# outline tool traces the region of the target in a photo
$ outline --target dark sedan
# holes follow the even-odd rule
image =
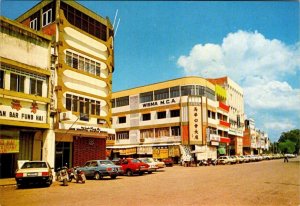
[[[115,165],[112,161],[108,160],[89,160],[91,161],[87,161],[83,167],[79,167],[78,169],[83,171],[86,177],[92,177],[96,179],[96,180],[101,179],[106,176],[110,176],[111,179],[115,179],[118,175],[124,174],[123,173],[122,167]]]

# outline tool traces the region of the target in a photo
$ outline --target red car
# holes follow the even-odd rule
[[[145,172],[148,172],[149,166],[148,164],[144,163],[137,159],[131,158],[127,158],[125,159],[120,159],[117,163],[116,161],[116,165],[120,165],[122,168],[125,174],[129,175],[127,176],[132,176],[133,174],[137,174],[141,175]]]
[[[167,159],[162,159],[162,163],[163,161],[167,167],[168,166],[172,167],[174,163],[172,159],[170,158],[165,158]]]

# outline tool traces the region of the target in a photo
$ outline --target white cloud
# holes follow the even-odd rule
[[[186,75],[198,75],[204,77],[213,77],[228,76],[244,88],[245,94],[245,101],[252,107],[265,109],[269,108],[271,109],[276,108],[292,110],[300,106],[300,90],[292,88],[284,79],[288,75],[296,74],[297,71],[300,71],[300,42],[292,46],[288,46],[276,39],[272,40],[265,38],[261,33],[254,32],[239,31],[235,33],[229,33],[223,40],[222,45],[212,44],[198,44],[193,47],[189,55],[183,55],[178,58],[177,62],[178,66],[183,68]]]
[[[264,127],[269,130],[284,131],[288,131],[292,129],[295,129],[296,127],[294,123],[290,120],[286,119],[282,119],[278,120],[278,119],[276,120],[268,121],[264,123]]]
[[[255,109],[274,109],[278,108],[285,111],[296,110],[300,111],[300,89],[294,89],[286,82],[280,82],[275,80],[273,81],[267,81],[262,78],[259,82],[256,80],[252,81],[255,83],[253,85],[249,85],[243,88],[244,90],[245,102],[250,108]]]

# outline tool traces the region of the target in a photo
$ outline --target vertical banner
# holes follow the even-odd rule
[[[190,144],[196,145],[194,144],[201,144],[203,143],[202,136],[202,119],[201,114],[202,116],[201,107],[201,103],[190,103],[189,108],[189,130],[190,134],[189,136],[190,140]]]

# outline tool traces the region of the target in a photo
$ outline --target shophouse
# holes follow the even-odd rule
[[[171,157],[176,161],[181,159],[189,158],[195,154],[198,159],[217,158],[218,150],[223,154],[227,153],[225,148],[218,149],[219,145],[224,143],[226,145],[229,141],[228,135],[229,127],[229,122],[228,115],[229,107],[224,103],[226,99],[226,91],[222,88],[215,85],[205,79],[198,77],[186,77],[134,88],[112,93],[112,99],[113,127],[116,131],[116,135],[107,141],[107,148],[110,158],[126,156],[150,156],[160,159]]]
[[[49,114],[50,108],[49,81],[51,73],[50,68],[51,37],[40,32],[31,29],[4,17],[0,17],[0,78],[0,160],[1,164],[0,171],[0,178],[9,177],[13,177],[18,165],[18,161],[23,160],[47,160],[53,167],[54,163],[54,136],[51,135],[51,123]]]
[[[67,163],[70,166],[82,165],[86,160],[95,159],[101,159],[105,158],[106,137],[113,133],[111,129],[111,104],[110,104],[112,84],[112,74],[114,70],[113,29],[109,19],[100,16],[74,1],[48,0],[39,3],[19,17],[17,21],[28,27],[52,36],[51,61],[51,80],[50,85],[51,89],[50,93],[52,106],[50,110],[51,116],[53,123],[53,134],[55,137],[55,167],[61,166]]]
[[[255,123],[254,119],[246,119],[245,122],[245,128],[243,140],[243,149],[244,154],[255,154],[257,150],[257,140],[256,136]]]
[[[242,155],[243,153],[243,143],[244,121],[245,117],[244,110],[244,97],[243,90],[238,84],[228,77],[221,77],[223,78],[212,79],[208,79],[213,83],[219,85],[225,89],[227,94],[226,102],[225,102],[229,107],[229,121],[230,125],[228,135],[230,139],[230,147],[229,145],[230,153],[231,155],[235,154],[238,155]]]

